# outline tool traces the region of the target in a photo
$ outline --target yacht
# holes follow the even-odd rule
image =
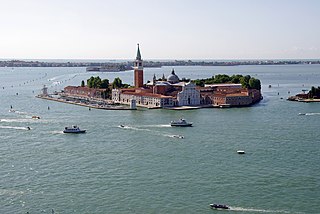
[[[185,127],[191,127],[192,125],[193,124],[188,122],[184,119],[180,119],[177,121],[171,121],[170,125],[172,126]]]
[[[87,130],[82,130],[77,126],[74,126],[70,127],[64,127],[66,128],[62,131],[65,133],[85,133],[86,131]]]

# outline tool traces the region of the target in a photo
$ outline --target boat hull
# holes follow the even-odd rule
[[[176,127],[190,127],[193,125],[191,124],[171,124],[171,126]]]
[[[62,132],[67,133],[76,134],[85,133],[86,131],[87,130],[73,131],[65,131],[65,130]]]

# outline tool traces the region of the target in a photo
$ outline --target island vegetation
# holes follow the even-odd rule
[[[241,84],[243,88],[254,89],[260,90],[261,88],[261,83],[259,79],[254,78],[249,75],[244,76],[239,74],[235,75],[229,76],[225,74],[220,74],[213,76],[211,78],[201,79],[197,79],[192,81],[198,86],[204,87],[206,83],[207,84],[221,84],[226,83]]]
[[[87,85],[85,85],[85,81],[83,79],[81,82],[81,87],[85,87],[99,89],[105,89],[104,92],[103,97],[110,98],[111,98],[111,93],[112,89],[119,88],[127,88],[131,86],[127,84],[123,84],[121,79],[118,77],[117,76],[111,84],[108,79],[102,79],[98,76],[94,77],[95,76],[91,76],[88,80],[87,78]]]

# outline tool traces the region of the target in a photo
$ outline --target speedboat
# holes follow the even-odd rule
[[[36,115],[32,116],[32,119],[40,119],[40,116],[34,116]]]
[[[184,136],[180,135],[173,135],[174,138],[184,139]]]
[[[230,209],[227,205],[215,204],[210,204],[210,207],[213,209],[224,209],[225,210]]]
[[[177,121],[171,121],[170,125],[172,126],[183,127],[191,127],[192,125],[193,124],[188,122],[184,119],[180,119]]]
[[[62,131],[65,133],[76,133],[74,134],[81,133],[85,133],[86,131],[87,130],[82,130],[77,126],[73,126],[71,127],[64,127],[66,128]]]

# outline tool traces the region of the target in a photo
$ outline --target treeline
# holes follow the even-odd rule
[[[225,74],[220,74],[213,76],[210,78],[205,79],[201,79],[193,80],[194,83],[198,86],[204,87],[206,83],[207,84],[217,84],[228,83],[241,84],[243,88],[253,89],[257,89],[260,90],[261,88],[261,83],[259,79],[254,78],[249,75],[244,76],[239,74],[235,75],[229,76]]]
[[[85,87],[86,86],[90,88],[102,89],[106,89],[104,92],[103,96],[106,98],[111,98],[111,93],[112,89],[121,88],[127,88],[131,86],[127,84],[123,84],[121,79],[119,77],[115,78],[111,85],[108,79],[101,79],[99,76],[95,77],[91,76],[88,80],[87,78],[87,85],[85,85],[85,81],[83,79],[81,82],[81,87]]]
[[[319,85],[318,88],[317,88],[313,86],[312,87],[311,89],[308,93],[308,98],[313,99],[319,99],[320,97],[320,89]]]

